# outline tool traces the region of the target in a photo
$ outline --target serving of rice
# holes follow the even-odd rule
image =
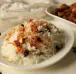
[[[29,64],[34,64],[41,63],[43,61],[48,59],[54,55],[60,50],[64,47],[65,41],[64,43],[65,39],[64,41],[65,38],[62,31],[58,28],[52,24],[46,21],[33,19],[29,19],[29,20],[25,22],[22,24],[18,25],[14,28],[12,28],[12,30],[5,36],[1,51],[2,56],[7,60],[12,63],[16,64],[20,64],[24,65]]]

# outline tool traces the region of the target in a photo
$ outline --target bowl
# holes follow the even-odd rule
[[[0,53],[0,64],[4,66],[5,68],[5,66],[8,67],[16,69],[25,70],[32,70],[39,69],[50,66],[54,64],[63,58],[71,49],[73,45],[74,41],[74,35],[72,30],[66,23],[59,20],[50,20],[52,21],[48,21],[50,22],[56,26],[57,27],[64,31],[65,37],[65,45],[62,49],[49,59],[37,64],[27,65],[20,65],[16,64],[18,65],[10,63],[5,60],[1,55]],[[3,40],[5,36],[11,29],[9,30],[3,34],[0,38],[0,47],[1,47]],[[69,23],[68,22],[68,24],[69,24]]]
[[[45,9],[45,13],[52,17],[59,19],[67,23],[68,23],[72,24],[76,26],[76,24],[70,21],[60,17],[55,15],[50,12],[54,11],[57,7],[58,8],[60,7],[57,5],[55,6],[51,6]]]

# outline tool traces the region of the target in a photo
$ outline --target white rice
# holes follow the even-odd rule
[[[18,39],[17,38],[19,32],[17,31],[16,30],[18,30],[18,27],[14,29],[16,29],[15,32],[15,34],[14,32],[8,41],[4,39],[4,42],[3,43],[1,52],[2,56],[10,62],[17,64],[23,64],[21,65],[32,64],[41,63],[43,61],[48,59],[54,55],[56,54],[56,50],[55,45],[58,44],[58,45],[63,44],[64,46],[64,36],[62,31],[61,31],[53,25],[51,24],[49,25],[53,28],[52,29],[51,28],[52,32],[48,32],[48,31],[43,34],[43,36],[44,36],[48,35],[46,36],[50,38],[51,37],[52,42],[51,47],[49,47],[50,43],[51,42],[47,40],[43,40],[46,41],[46,43],[46,45],[44,45],[45,42],[43,43],[41,43],[42,48],[41,46],[41,48],[37,48],[34,46],[30,47],[32,46],[30,44],[27,40],[26,43],[22,44],[22,46],[25,52],[25,48],[29,50],[28,51],[32,53],[32,56],[31,54],[26,57],[22,54],[20,53],[18,54],[16,53],[17,47],[12,44],[12,42],[13,42]],[[32,33],[30,28],[31,24],[32,23],[25,23],[25,27],[27,27],[26,30],[26,32],[28,32]],[[38,29],[39,30],[43,29],[43,26],[39,26]],[[28,35],[28,39],[29,38],[33,36],[33,34],[29,37]],[[46,46],[47,44],[48,46],[48,48],[46,48]],[[34,22],[36,21],[38,20],[34,20]],[[39,54],[42,53],[43,52],[43,54]],[[8,35],[7,33],[7,35],[6,38]],[[26,33],[25,34],[26,36]]]

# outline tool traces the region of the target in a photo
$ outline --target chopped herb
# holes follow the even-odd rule
[[[49,38],[51,35],[51,33],[49,31],[48,34]]]

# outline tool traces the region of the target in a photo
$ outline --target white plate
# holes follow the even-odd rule
[[[23,69],[27,70],[34,69],[38,69],[46,67],[50,65],[52,65],[62,59],[70,50],[73,45],[74,41],[74,35],[72,29],[65,23],[61,21],[55,20],[51,20],[52,23],[56,25],[54,26],[56,26],[62,30],[64,31],[65,35],[65,41],[66,39],[65,45],[63,49],[60,50],[62,51],[60,51],[55,55],[53,56],[49,59],[39,64],[33,65],[28,65],[24,66],[22,65],[18,65],[12,64],[8,62],[4,59],[2,58],[4,57],[0,56],[0,64],[5,66],[9,66],[11,68]],[[4,33],[0,38],[0,46],[2,44],[4,36],[10,31],[8,31]],[[50,21],[49,20],[49,22],[50,22]],[[69,24],[69,23],[68,22],[68,24]]]

